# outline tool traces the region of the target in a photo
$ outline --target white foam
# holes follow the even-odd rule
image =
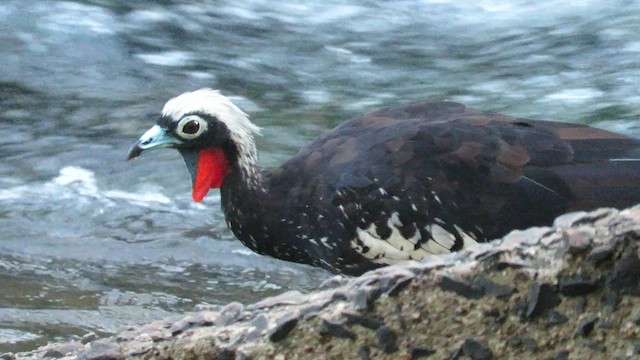
[[[135,193],[118,190],[111,190],[103,191],[98,187],[94,172],[80,167],[72,166],[67,166],[60,170],[59,175],[39,186],[29,185],[19,185],[6,189],[0,190],[0,200],[7,200],[26,199],[34,197],[59,200],[70,199],[81,202],[89,199],[98,200],[107,205],[113,205],[116,200],[123,200],[141,206],[145,206],[153,204],[170,204],[171,200],[166,196],[158,192],[149,191],[140,193]]]
[[[173,67],[177,67],[184,66],[189,64],[193,57],[191,53],[183,51],[164,51],[166,52],[153,53],[141,54],[137,54],[134,56],[149,64],[156,65]]]
[[[54,32],[67,33],[74,33],[83,31],[92,32],[98,34],[116,34],[117,22],[114,16],[109,12],[102,8],[97,6],[85,5],[72,2],[59,2],[53,10],[45,5],[36,8],[46,14],[43,20],[38,23],[38,25]]]
[[[600,97],[604,95],[602,91],[592,88],[576,88],[572,89],[567,89],[547,95],[545,98],[546,100],[566,102],[567,103],[584,103],[592,100],[597,97]]]
[[[36,334],[18,330],[12,329],[0,329],[0,344],[14,344],[20,342],[31,341],[40,338],[41,336]]]
[[[137,203],[153,202],[156,203],[167,204],[171,203],[171,199],[164,195],[159,193],[132,193],[119,190],[113,190],[109,191],[105,191],[104,194],[107,197],[113,199],[119,199]]]

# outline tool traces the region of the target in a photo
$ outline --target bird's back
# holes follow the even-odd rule
[[[586,210],[603,206],[626,207],[640,202],[640,141],[606,131],[575,124],[512,118],[504,115],[470,109],[454,102],[426,101],[395,107],[382,108],[344,123],[323,135],[302,149],[291,159],[268,175],[270,189],[294,217],[302,213],[313,218],[306,221],[308,233],[336,224],[344,237],[350,246],[374,262],[389,263],[409,252],[409,258],[419,258],[419,244],[430,254],[460,249],[467,244],[499,237],[514,229],[550,224],[555,217],[568,210]],[[399,252],[378,250],[377,254],[366,254],[372,246],[391,241]],[[318,225],[316,217],[323,218],[326,224]],[[367,242],[370,233],[376,241]],[[403,245],[403,239],[414,239]]]

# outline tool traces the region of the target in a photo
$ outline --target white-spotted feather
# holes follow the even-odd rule
[[[367,229],[357,228],[357,238],[351,241],[351,247],[373,262],[381,264],[393,264],[401,261],[412,260],[420,260],[428,256],[450,252],[456,241],[456,236],[437,224],[432,224],[427,227],[432,237],[418,245],[422,240],[420,231],[416,231],[411,238],[405,238],[401,233],[399,229],[403,225],[399,218],[399,213],[393,212],[387,222],[387,226],[391,229],[391,233],[388,237],[383,239],[378,233],[376,227],[373,223]],[[456,226],[456,230],[463,239],[463,249],[478,243],[476,240],[460,228]]]

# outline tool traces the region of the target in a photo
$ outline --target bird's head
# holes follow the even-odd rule
[[[209,89],[201,89],[191,92],[185,93],[171,99],[166,103],[156,124],[141,136],[139,140],[132,146],[128,154],[128,160],[138,157],[143,151],[164,147],[175,148],[180,152],[192,177],[193,187],[192,195],[195,202],[200,202],[211,188],[219,188],[228,174],[233,171],[240,171],[244,179],[250,183],[253,177],[258,176],[257,159],[254,136],[259,134],[260,128],[253,124],[245,113],[217,91]]]

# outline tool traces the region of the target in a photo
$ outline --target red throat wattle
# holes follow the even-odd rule
[[[211,188],[219,188],[229,171],[227,160],[222,149],[203,149],[199,155],[197,165],[197,173],[192,192],[192,197],[195,202],[201,202]]]

